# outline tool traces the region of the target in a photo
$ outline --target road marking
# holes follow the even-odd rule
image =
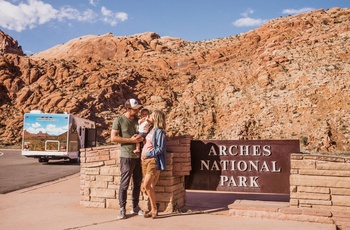
[[[3,156],[5,154],[1,152],[0,151],[0,156]]]

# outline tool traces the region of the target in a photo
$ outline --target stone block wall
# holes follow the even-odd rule
[[[323,155],[297,154],[291,154],[291,161],[290,192],[290,207],[307,208],[322,209],[334,212],[350,212],[350,157],[325,156]]]
[[[107,146],[81,149],[81,156],[80,185],[81,189],[80,194],[80,204],[85,207],[91,207],[119,209],[118,193],[120,181],[120,145]],[[156,188],[156,198],[159,205],[159,211],[172,212],[174,209],[183,207],[185,204],[185,176],[190,174],[191,166],[190,145],[192,137],[188,136],[180,137],[168,138],[167,143],[167,153],[166,170],[162,171]],[[146,193],[141,192],[140,197],[140,207],[145,210],[149,210],[150,206]],[[129,187],[127,201],[127,208],[130,209],[132,204],[131,197],[131,193],[132,183]]]

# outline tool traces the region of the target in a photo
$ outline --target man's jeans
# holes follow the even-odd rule
[[[132,176],[133,182],[132,195],[132,199],[133,207],[137,206],[139,202],[140,191],[142,179],[141,158],[120,158],[120,164],[121,178],[119,192],[118,196],[119,198],[119,202],[120,208],[126,208],[127,192],[131,178]]]

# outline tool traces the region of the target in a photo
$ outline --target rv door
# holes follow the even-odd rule
[[[80,127],[79,130],[79,134],[80,148],[85,148],[85,144],[86,140],[85,141],[86,137],[85,139],[86,135],[86,128],[84,127]]]

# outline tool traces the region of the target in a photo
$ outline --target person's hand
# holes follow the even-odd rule
[[[154,123],[154,121],[153,116],[148,116],[147,119],[148,122],[152,124]]]
[[[142,154],[141,156],[141,160],[145,160],[147,158],[145,154]]]
[[[138,143],[143,141],[145,139],[141,136],[136,134],[131,137],[132,143]]]

